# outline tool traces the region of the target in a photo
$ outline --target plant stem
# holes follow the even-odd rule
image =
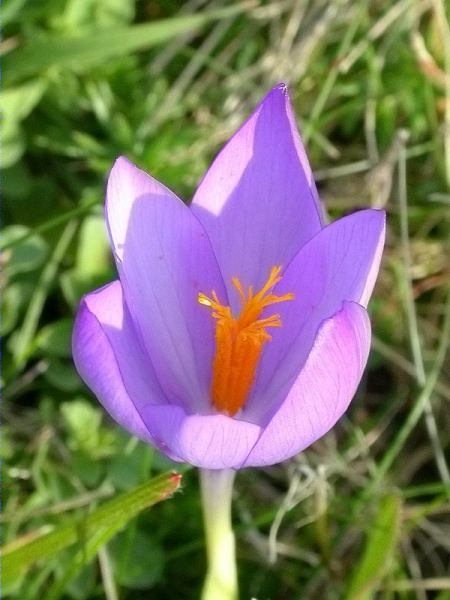
[[[214,470],[200,469],[200,480],[206,543],[208,567],[201,600],[238,600],[238,590],[235,551],[235,540],[232,528],[231,513],[232,493],[235,471],[231,470]]]

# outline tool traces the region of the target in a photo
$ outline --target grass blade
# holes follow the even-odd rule
[[[364,552],[352,575],[346,600],[365,600],[371,596],[387,569],[395,551],[400,531],[401,507],[401,498],[393,493],[382,498],[379,504],[377,513],[368,536]]]
[[[43,270],[36,288],[33,294],[21,328],[17,333],[13,351],[13,357],[17,369],[21,369],[27,360],[30,349],[48,293],[56,275],[61,261],[64,257],[76,231],[77,225],[76,221],[70,221],[66,226],[62,233],[60,238],[57,243],[53,253]]]
[[[5,587],[14,583],[17,578],[36,562],[51,558],[69,545],[77,544],[79,551],[86,557],[86,551],[96,553],[99,545],[95,543],[95,538],[104,543],[140,512],[162,500],[169,498],[179,487],[181,479],[181,475],[172,472],[159,476],[144,484],[137,487],[131,491],[109,501],[89,514],[75,520],[71,523],[64,525],[49,533],[18,546],[18,539],[10,547],[6,546],[2,552],[2,585]]]
[[[211,21],[226,18],[244,11],[249,6],[245,3],[213,11],[167,19],[125,27],[103,28],[68,36],[46,36],[27,43],[9,53],[4,59],[4,67],[5,79],[8,84],[42,72],[52,67],[68,69],[78,72],[84,72],[95,66],[105,63],[113,58],[122,56],[157,45],[181,34],[200,29]]]

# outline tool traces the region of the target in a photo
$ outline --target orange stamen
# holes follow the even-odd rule
[[[231,279],[240,297],[242,306],[239,316],[234,317],[230,307],[221,304],[214,290],[209,297],[202,293],[198,295],[199,303],[211,309],[211,316],[217,321],[215,334],[216,350],[213,362],[213,376],[211,390],[212,401],[216,409],[232,416],[243,407],[253,384],[264,344],[272,339],[265,329],[272,327],[282,327],[282,322],[279,313],[260,319],[263,310],[270,305],[293,299],[294,295],[290,293],[279,296],[273,294],[272,289],[282,279],[280,266],[275,266],[271,270],[267,281],[261,290],[255,294],[251,285],[246,292],[237,276]]]

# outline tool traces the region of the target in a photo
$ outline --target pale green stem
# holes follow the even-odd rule
[[[235,471],[229,470],[212,470],[200,469],[200,481],[205,532],[208,567],[201,600],[238,600],[238,590],[235,551],[235,540],[232,525],[231,515],[232,493]]]

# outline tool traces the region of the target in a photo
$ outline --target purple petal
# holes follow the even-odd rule
[[[158,404],[166,402],[152,368],[133,326],[129,313],[123,301],[121,282],[116,281],[86,296],[81,302],[74,326],[72,346],[75,365],[80,375],[115,421],[132,434],[148,442],[154,442],[145,425],[142,416],[143,408],[150,404]]]
[[[112,242],[127,304],[147,350],[165,394],[171,403],[189,406],[192,412],[211,412],[209,392],[214,344],[214,322],[198,302],[198,291],[209,293],[214,289],[222,299],[226,294],[218,266],[208,238],[199,222],[186,205],[168,189],[121,157],[117,160],[111,172],[108,184],[106,212]]]
[[[252,394],[242,417],[255,423],[262,424],[283,400],[309,354],[320,324],[339,310],[343,301],[353,301],[365,306],[371,294],[379,267],[384,242],[385,226],[385,214],[381,211],[369,209],[358,212],[338,220],[325,228],[307,244],[303,247],[288,267],[281,281],[274,290],[276,294],[294,293],[294,299],[276,305],[276,312],[280,314],[283,325],[280,329],[271,329],[272,341],[265,346]]]
[[[244,284],[253,284],[256,290],[265,283],[271,267],[278,264],[286,265],[301,247],[321,229],[321,211],[310,167],[297,130],[286,87],[280,84],[270,92],[256,110],[224,147],[204,177],[196,193],[191,207],[203,224],[211,240],[227,286],[231,287],[231,277],[239,276]],[[230,297],[234,303],[234,289]]]
[[[261,434],[261,429],[253,424],[231,418],[221,414],[211,415],[187,415],[179,406],[146,406],[144,413],[144,417],[153,436],[157,441],[159,447],[172,454],[178,456],[181,460],[201,468],[211,469],[240,468]]]
[[[357,388],[367,360],[370,346],[370,323],[366,311],[357,303],[344,303],[343,308],[330,319],[324,322],[318,333],[312,349],[304,366],[291,388],[286,399],[268,424],[259,440],[251,452],[244,466],[258,466],[271,465],[285,460],[300,452],[329,431],[346,410]]]

